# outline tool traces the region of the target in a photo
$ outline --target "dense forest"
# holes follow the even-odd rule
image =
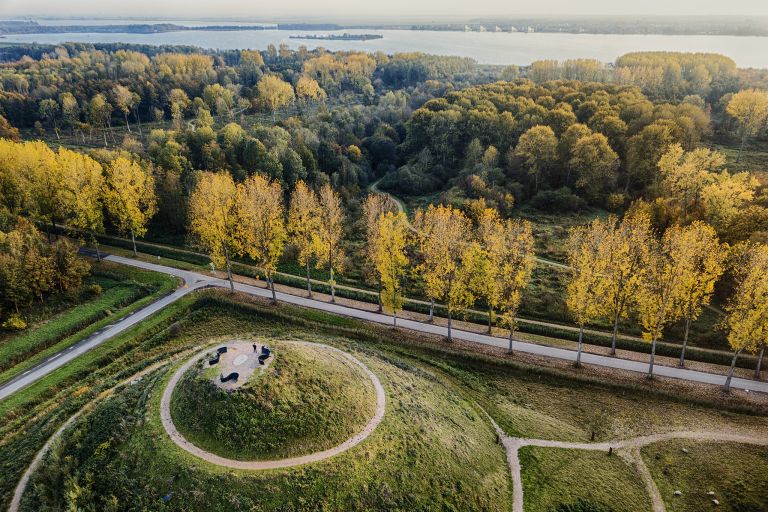
[[[582,210],[623,213],[641,199],[659,233],[676,223],[707,222],[723,242],[764,241],[768,235],[768,208],[761,169],[728,170],[724,153],[711,149],[718,144],[731,149],[731,163],[766,141],[768,72],[738,69],[730,59],[714,54],[630,53],[607,65],[592,60],[540,61],[526,67],[481,67],[470,59],[413,53],[392,55],[269,47],[266,51],[205,51],[193,48],[67,44],[59,46],[4,47],[0,76],[0,136],[12,141],[41,139],[43,143],[2,145],[0,188],[7,232],[14,228],[18,214],[39,220],[42,228],[61,221],[87,232],[104,230],[176,243],[189,242],[190,198],[204,172],[227,173],[235,186],[258,174],[280,185],[286,200],[300,182],[315,191],[334,190],[350,218],[362,218],[365,191],[374,184],[412,200],[445,204],[465,211],[470,218],[490,207],[506,218],[533,211],[561,214]],[[136,185],[136,176],[151,190],[152,203],[141,206],[146,217],[135,228],[122,212],[108,211],[117,202],[100,198],[104,206],[97,219],[83,214],[81,180],[114,191]],[[53,205],[45,190],[25,191],[34,175],[49,180],[51,166],[57,167],[63,192]],[[353,267],[362,266],[358,251],[365,237],[357,222],[345,226]],[[76,168],[84,151],[89,177]]]

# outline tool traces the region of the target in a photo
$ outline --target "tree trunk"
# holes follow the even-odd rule
[[[133,247],[133,251],[134,257],[137,257],[138,256],[137,252],[137,248],[135,238],[135,234],[133,230],[131,230],[131,238]]]
[[[583,343],[583,333],[584,329],[583,324],[580,326],[578,342],[577,355],[575,363],[575,367],[580,367],[581,363],[581,358]]]
[[[60,142],[60,136],[59,131],[57,127],[54,127],[54,130],[57,138],[57,142]]]
[[[229,281],[230,285],[230,289],[233,294],[235,292],[233,278],[231,270],[230,261],[228,250],[229,249],[225,249],[224,254],[225,252],[225,257],[227,277]]]
[[[617,340],[618,324],[619,314],[617,313],[614,318],[613,327],[612,339],[611,348],[611,355],[615,355],[616,353],[616,344]]]
[[[760,351],[759,353],[755,371],[754,376],[758,381],[761,377],[761,370],[762,362],[765,350],[765,344],[761,344]]]
[[[310,269],[309,258],[307,258],[306,267],[306,278],[308,295],[311,299],[312,295],[311,283],[310,274]]]
[[[378,280],[378,312],[382,312],[383,311],[382,298],[382,283],[380,277]]]
[[[689,335],[690,319],[689,315],[686,318],[684,337],[679,364],[680,367],[684,367],[685,355],[686,348]]]
[[[740,160],[745,143],[746,139],[746,131],[744,131],[742,135],[740,144],[739,149],[737,155],[736,162],[737,164]]]
[[[653,376],[653,371],[655,355],[656,343],[656,338],[658,338],[654,335],[652,342],[652,346],[650,355],[649,364],[648,378],[652,378]]]
[[[431,299],[429,312],[429,316],[428,320],[429,322],[433,322],[434,316],[434,307],[435,303],[434,299]]]
[[[447,326],[448,332],[448,341],[451,342],[452,340],[452,319],[450,309],[448,309],[448,314],[447,318],[448,322]]]
[[[397,327],[397,315],[396,310],[393,309],[393,323],[394,327]]]
[[[493,311],[493,308],[489,306],[488,313],[488,334],[491,335],[492,333]]]
[[[128,119],[128,114],[127,110],[124,114],[126,125],[128,132],[131,133],[131,130]]]
[[[508,353],[513,355],[514,351],[514,345],[513,347],[514,339],[514,319],[510,325],[509,332],[509,342]]]
[[[278,303],[275,289],[273,276],[270,273],[268,280],[272,295],[273,304],[277,304]]]
[[[331,302],[333,303],[337,302],[335,300],[335,291],[334,274],[332,264],[330,267],[330,276],[331,296]]]
[[[724,392],[729,393],[732,379],[738,357],[740,353],[743,349],[739,349],[739,350],[735,352],[729,371],[728,375],[725,382],[723,389]]]
[[[102,261],[100,253],[99,246],[98,242],[95,236],[93,236],[93,240],[96,252],[97,260],[97,262],[101,262]]]

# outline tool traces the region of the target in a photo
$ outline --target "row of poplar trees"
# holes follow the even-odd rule
[[[730,265],[736,280],[736,289],[726,308],[726,316],[723,323],[728,332],[728,343],[735,352],[725,387],[729,389],[737,358],[744,351],[753,353],[764,350],[764,342],[768,329],[768,248],[758,244],[742,244],[732,247],[720,243],[714,229],[706,223],[695,221],[687,225],[672,225],[659,237],[654,231],[647,205],[639,203],[620,221],[614,216],[572,229],[568,242],[569,263],[573,271],[567,287],[566,305],[580,328],[576,365],[580,364],[584,326],[598,319],[609,319],[613,325],[611,353],[615,354],[619,321],[634,313],[643,328],[645,337],[651,344],[648,375],[652,377],[657,343],[666,325],[681,319],[685,321],[685,331],[679,364],[683,367],[691,322],[696,320],[711,299],[716,283]]]
[[[472,217],[453,207],[431,205],[425,210],[416,212],[413,226],[391,197],[375,193],[367,197],[363,205],[366,234],[366,259],[378,280],[380,306],[392,314],[395,325],[404,300],[404,292],[410,278],[421,279],[426,296],[430,299],[430,321],[437,301],[444,305],[448,314],[448,338],[451,339],[452,318],[481,299],[488,306],[490,331],[494,312],[498,310],[505,325],[510,328],[510,345],[511,349],[517,311],[534,264],[532,227],[528,221],[502,219],[494,208],[479,208]],[[277,182],[257,173],[237,185],[228,173],[201,173],[190,199],[189,210],[191,232],[210,255],[214,266],[224,267],[233,290],[231,262],[234,257],[248,255],[261,270],[276,302],[274,278],[278,263],[288,241],[295,246],[299,263],[306,268],[307,291],[311,295],[310,265],[312,261],[329,272],[331,300],[335,302],[335,273],[341,270],[345,258],[342,243],[346,219],[339,195],[327,184],[316,193],[302,182],[297,183],[286,210],[282,186]]]

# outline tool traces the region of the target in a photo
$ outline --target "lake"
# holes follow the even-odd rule
[[[547,59],[592,58],[611,63],[620,55],[635,51],[716,52],[732,58],[739,67],[753,67],[768,68],[768,38],[764,37],[576,34],[554,33],[511,33],[349,29],[338,31],[309,30],[305,31],[281,30],[227,31],[189,31],[152,34],[125,34],[75,33],[7,35],[0,42],[33,42],[55,44],[68,41],[93,43],[122,42],[126,43],[191,45],[215,49],[264,49],[270,44],[278,45],[284,43],[295,49],[302,45],[312,48],[319,46],[332,50],[356,50],[370,52],[381,51],[387,54],[418,51],[432,54],[470,57],[482,64],[509,64],[526,65],[536,60]],[[364,41],[318,41],[289,39],[291,35],[314,34],[339,34],[344,32],[356,34],[369,33],[382,35],[383,39]],[[196,24],[239,24],[226,22],[203,22],[196,20]],[[123,20],[119,22],[148,23],[152,22],[136,20]],[[87,24],[82,20],[69,20],[69,24]],[[99,20],[103,24],[119,24],[112,20]],[[56,19],[56,24],[66,24]]]

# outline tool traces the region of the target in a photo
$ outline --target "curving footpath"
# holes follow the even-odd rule
[[[190,454],[215,465],[242,470],[265,470],[286,468],[321,461],[339,454],[357,445],[367,438],[376,428],[384,417],[386,398],[384,390],[377,376],[363,363],[358,359],[346,352],[325,344],[300,341],[289,341],[292,343],[315,347],[322,347],[339,355],[361,368],[371,381],[375,389],[377,405],[374,415],[365,428],[351,438],[336,446],[323,451],[296,457],[274,460],[244,461],[225,458],[202,449],[191,443],[176,429],[171,416],[171,399],[173,391],[184,373],[206,353],[210,351],[209,348],[197,354],[178,369],[172,377],[162,394],[160,408],[161,421],[166,432],[175,444]]]
[[[640,448],[658,442],[676,439],[684,439],[700,441],[731,442],[735,443],[768,446],[768,437],[762,437],[706,431],[677,431],[608,442],[585,443],[558,441],[508,436],[490,416],[486,413],[497,434],[502,445],[505,449],[513,484],[513,512],[524,512],[524,496],[519,455],[520,448],[528,446],[551,448],[589,450],[606,452],[611,448],[631,466],[633,466],[645,485],[652,502],[654,512],[667,512],[664,503],[657,486],[640,453]]]

